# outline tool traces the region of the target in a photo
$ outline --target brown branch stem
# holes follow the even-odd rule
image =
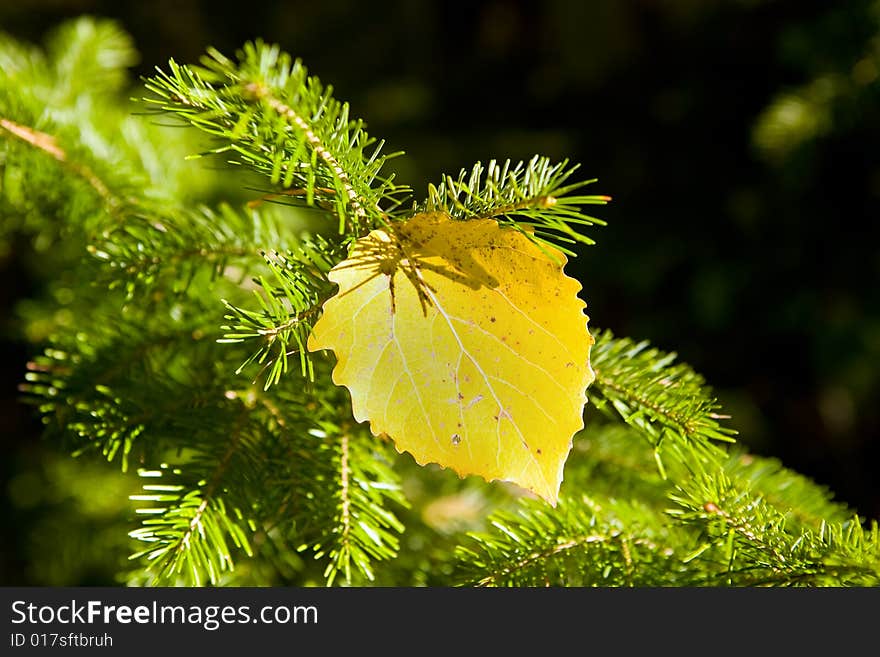
[[[110,207],[114,209],[120,205],[119,201],[112,193],[104,182],[85,164],[74,162],[69,159],[66,151],[59,146],[55,137],[51,135],[17,123],[0,116],[0,128],[22,141],[50,155],[86,181],[102,198]]]

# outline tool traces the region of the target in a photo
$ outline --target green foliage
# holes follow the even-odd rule
[[[350,119],[348,105],[332,98],[332,88],[325,88],[298,60],[294,61],[278,48],[259,42],[245,44],[237,63],[212,49],[199,67],[187,67],[169,61],[168,72],[161,71],[145,85],[159,97],[148,102],[215,137],[220,144],[211,153],[231,153],[237,163],[251,168],[266,177],[279,193],[302,198],[306,205],[336,216],[339,222],[339,232],[360,235],[381,221],[388,211],[381,204],[397,205],[396,196],[408,190],[380,177],[380,171],[389,156],[381,155],[381,143],[368,150],[376,142],[367,135],[362,121]]]
[[[653,445],[658,466],[663,472],[662,451],[668,442],[680,447],[687,446],[700,451],[703,457],[716,456],[711,441],[731,441],[736,431],[719,423],[727,417],[717,413],[718,407],[702,377],[685,364],[674,364],[676,353],[666,354],[650,347],[646,341],[637,343],[627,338],[615,339],[610,331],[598,332],[591,360],[596,376],[593,388],[593,402],[601,411],[611,410],[627,423],[637,428]]]
[[[441,211],[460,219],[495,218],[503,225],[512,226],[531,238],[552,242],[569,254],[574,254],[563,245],[579,242],[591,245],[594,241],[578,230],[578,226],[605,225],[603,220],[584,214],[579,207],[588,204],[606,204],[611,198],[600,195],[572,195],[576,190],[597,181],[591,180],[565,185],[566,181],[577,171],[577,166],[569,167],[567,162],[553,164],[547,157],[536,156],[527,163],[521,162],[513,164],[508,160],[500,165],[492,159],[485,167],[479,162],[469,171],[462,169],[456,178],[447,175],[438,186],[430,185],[427,200],[417,209],[430,212]]]
[[[46,288],[18,308],[20,331],[36,351],[21,389],[43,417],[48,439],[113,481],[100,489],[115,495],[113,539],[130,547],[130,569],[119,568],[120,582],[154,585],[260,585],[287,584],[652,586],[709,585],[877,585],[880,581],[880,536],[876,525],[856,517],[828,491],[770,458],[749,455],[733,442],[734,432],[702,377],[670,354],[602,330],[591,355],[595,373],[584,431],[575,438],[557,508],[525,497],[519,490],[417,465],[351,419],[348,392],[332,384],[328,358],[308,354],[303,345],[333,287],[325,276],[365,231],[425,210],[443,210],[458,218],[490,217],[557,245],[592,242],[578,228],[604,223],[579,209],[609,198],[579,193],[588,182],[570,182],[576,168],[538,156],[527,162],[478,165],[429,188],[426,200],[407,204],[409,189],[380,172],[388,158],[342,102],[279,48],[258,42],[246,45],[234,60],[211,50],[200,66],[169,65],[132,93],[124,69],[135,57],[129,38],[110,22],[81,19],[60,29],[43,52],[5,37],[0,42],[0,240],[28,245],[24,256]],[[211,169],[183,156],[194,151],[229,159]],[[189,127],[178,131],[158,124],[155,113]],[[124,98],[147,94],[137,114]],[[213,140],[209,149],[196,145],[201,134]]]
[[[301,374],[312,380],[314,375],[314,365],[305,345],[321,304],[332,294],[332,286],[326,277],[333,260],[341,257],[340,248],[318,237],[307,241],[296,250],[288,251],[285,256],[275,251],[272,255],[264,254],[271,277],[265,276],[258,278],[260,291],[254,291],[260,310],[251,310],[223,301],[230,312],[225,317],[230,323],[221,327],[225,332],[220,342],[229,343],[256,341],[259,347],[238,368],[239,372],[252,363],[260,364],[265,373],[265,389],[277,382],[288,370],[288,356],[295,353],[299,356]]]

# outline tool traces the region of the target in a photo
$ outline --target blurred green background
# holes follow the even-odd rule
[[[527,158],[536,153],[582,163],[582,176],[600,178],[591,192],[613,195],[614,203],[596,213],[610,224],[593,232],[599,246],[585,248],[568,270],[582,281],[592,324],[675,351],[708,379],[751,452],[771,455],[828,487],[865,517],[880,518],[880,227],[880,3],[876,0],[631,0],[443,2],[436,0],[217,3],[193,0],[123,3],[106,0],[2,0],[0,30],[36,42],[63,19],[85,14],[114,18],[133,35],[142,57],[132,74],[146,75],[169,59],[194,62],[209,44],[229,53],[256,36],[278,43],[303,61],[368,123],[369,132],[408,154],[390,164],[416,190],[478,160]],[[120,481],[98,465],[76,462],[39,440],[40,424],[15,391],[31,351],[16,332],[13,308],[42,284],[23,268],[15,250],[0,255],[0,388],[0,584],[107,584],[121,565],[105,556],[126,554],[126,538],[116,527],[126,493]],[[89,478],[88,494],[71,484]]]

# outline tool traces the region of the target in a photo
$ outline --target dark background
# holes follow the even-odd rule
[[[634,0],[439,2],[278,2],[224,3],[188,0],[125,3],[96,0],[3,0],[0,4],[0,30],[37,42],[60,20],[86,13],[119,19],[143,55],[134,73],[145,76],[170,58],[193,63],[210,44],[230,54],[246,40],[261,37],[298,56],[368,123],[369,132],[408,154],[390,165],[417,190],[478,160],[528,158],[537,153],[582,163],[581,176],[600,179],[591,192],[613,195],[614,203],[595,212],[610,224],[593,232],[599,246],[584,248],[568,270],[583,282],[592,324],[675,351],[708,379],[749,451],[778,457],[788,466],[824,484],[865,517],[880,518],[880,371],[880,228],[880,3],[874,1]],[[30,349],[8,329],[0,348],[3,501],[16,471],[43,458],[38,422],[16,395]],[[34,516],[0,507],[0,571],[10,583],[41,583],[30,572],[27,533]],[[22,278],[13,255],[0,260],[0,315],[8,317],[36,283]]]

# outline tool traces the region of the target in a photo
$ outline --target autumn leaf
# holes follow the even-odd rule
[[[331,270],[328,278],[339,286],[336,295],[327,300],[308,340],[308,350],[332,349],[337,359],[332,381],[350,389],[354,419],[369,422],[373,434],[388,434],[400,451],[410,452],[419,464],[436,463],[466,475],[513,482],[555,505],[573,435],[582,428],[586,389],[594,377],[588,361],[593,338],[588,331],[580,283],[564,274],[565,255],[549,245],[539,246],[521,232],[488,219],[461,221],[442,213],[425,213],[387,230],[375,230],[354,244],[349,257]]]

